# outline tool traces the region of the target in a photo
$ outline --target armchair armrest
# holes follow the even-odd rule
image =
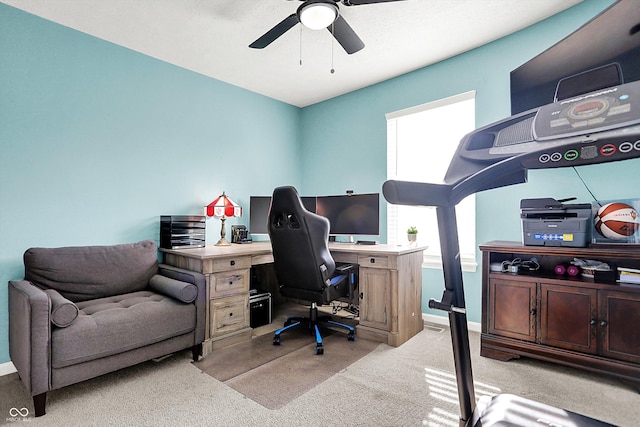
[[[48,295],[51,302],[51,322],[55,325],[62,328],[70,325],[77,317],[79,313],[79,310],[76,304],[62,296],[59,292],[53,289],[47,289],[43,291]]]
[[[158,274],[152,276],[149,283],[149,287],[155,291],[171,297],[185,303],[192,303],[197,298],[198,292],[197,286],[191,283],[177,280]]]
[[[202,343],[204,341],[206,318],[205,320],[207,298],[206,289],[206,281],[205,276],[201,273],[167,265],[168,264],[159,264],[158,270],[158,274],[172,279],[192,284],[197,287],[197,296],[193,302],[196,306],[196,341],[193,345]]]
[[[8,296],[9,322],[9,345],[10,357],[28,391],[34,396],[49,391],[49,382],[50,364],[49,360],[50,354],[51,325],[50,316],[51,304],[48,295],[42,290],[26,280],[9,281]]]

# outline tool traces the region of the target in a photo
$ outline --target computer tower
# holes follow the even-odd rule
[[[272,312],[271,309],[271,293],[255,290],[251,290],[249,299],[250,317],[250,327],[254,328],[271,323]]]

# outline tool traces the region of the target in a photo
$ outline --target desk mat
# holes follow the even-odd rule
[[[279,347],[272,344],[273,334],[267,334],[254,338],[248,342],[238,344],[215,351],[200,361],[193,362],[196,367],[268,409],[278,409],[344,369],[376,348],[380,343],[358,338],[354,341],[348,341],[345,334],[338,332],[324,331],[323,339],[324,355],[316,355],[314,337],[306,332],[289,331],[282,334],[282,343]]]

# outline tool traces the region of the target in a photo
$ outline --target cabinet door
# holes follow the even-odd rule
[[[597,327],[597,314],[596,310],[597,296],[597,291],[592,289],[540,283],[540,343],[562,348],[588,353],[597,353],[596,331]]]
[[[489,299],[488,332],[492,334],[529,341],[535,341],[536,337],[535,327],[536,305],[536,282],[525,282],[516,280],[490,279],[489,286]]]
[[[599,320],[602,336],[602,355],[613,358],[636,363],[640,363],[640,318],[640,294],[616,291],[601,291],[599,303],[601,316]]]
[[[390,330],[391,316],[392,315],[390,306],[391,298],[391,270],[375,268],[360,268],[359,277],[359,285],[361,301],[360,306],[360,324],[388,331]]]

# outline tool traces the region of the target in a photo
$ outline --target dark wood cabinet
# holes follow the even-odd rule
[[[566,286],[540,282],[539,287],[540,292],[539,311],[539,343],[586,353],[596,353],[597,349],[595,316],[597,304],[597,291],[593,289],[573,286]]]
[[[602,291],[600,301],[600,307],[601,319],[599,325],[602,337],[602,346],[601,353],[605,356],[634,363],[640,365],[640,294],[632,294],[628,292],[610,291]]]
[[[491,242],[480,246],[483,253],[483,275],[481,355],[505,361],[522,356],[536,358],[607,374],[633,382],[640,390],[640,286],[618,284],[610,277],[599,279],[555,275],[553,267],[559,263],[565,263],[577,258],[602,260],[613,266],[640,268],[640,248],[626,246],[577,248],[525,246],[515,242]],[[525,261],[534,258],[541,267],[535,271],[521,271],[517,274],[491,271],[490,265],[518,259]]]
[[[489,333],[530,341],[535,341],[536,337],[535,319],[536,301],[536,284],[534,283],[512,280],[493,279],[489,283],[491,299],[489,303],[489,310],[492,314],[488,328]]]

